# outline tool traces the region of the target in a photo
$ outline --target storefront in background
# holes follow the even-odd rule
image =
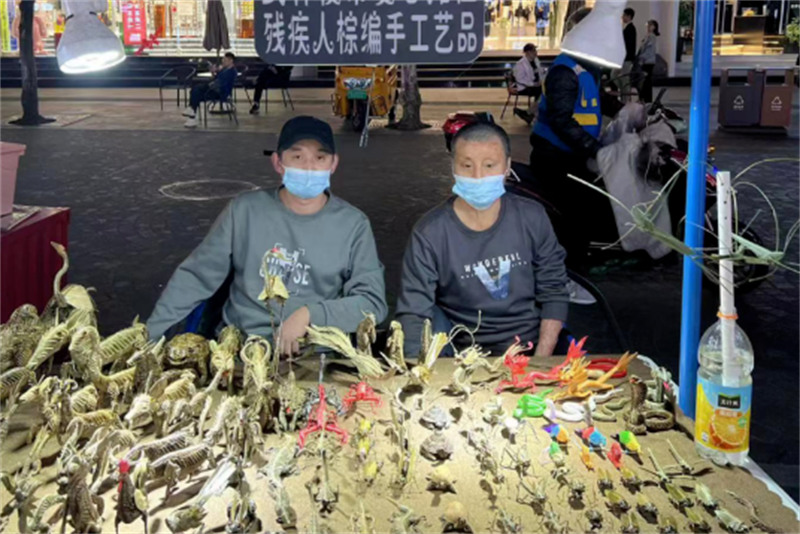
[[[563,31],[563,21],[569,9],[569,2],[561,0],[488,0],[487,5],[484,50],[488,52],[498,52],[521,51],[525,44],[534,43],[542,54],[557,53]],[[579,4],[594,4],[593,0]]]
[[[781,54],[787,49],[785,38],[787,25],[800,17],[800,0],[715,0],[714,39],[714,53],[718,55],[754,55]]]
[[[99,14],[100,18],[125,42],[129,53],[134,53],[142,42],[159,42],[151,48],[147,47],[148,55],[200,55],[208,53],[202,48],[207,0],[109,0],[109,11]],[[247,55],[254,55],[252,40],[254,36],[254,0],[221,0],[226,12],[232,52]],[[35,15],[42,22],[47,34],[44,40],[44,54],[54,54],[59,35],[63,30],[63,10],[60,0],[48,1],[37,0]],[[15,55],[19,49],[14,34],[14,20],[18,14],[14,0],[0,0],[0,35],[3,54]]]
[[[144,41],[148,55],[175,56],[195,56],[209,54],[202,48],[207,0],[110,0],[108,12],[99,14],[103,21],[123,40],[129,53],[135,53]],[[569,0],[486,0],[487,6],[485,25],[485,50],[491,52],[518,52],[527,42],[534,42],[544,53],[557,51],[563,29],[563,20]],[[242,55],[253,55],[254,21],[254,0],[220,0],[225,8],[232,52]],[[61,1],[47,1],[37,0],[37,17],[41,16],[48,34],[44,41],[44,54],[55,54],[57,35],[64,27],[57,22],[60,15],[63,20]],[[3,53],[14,55],[17,51],[17,44],[10,30],[16,15],[13,0],[1,0],[5,15],[0,22],[3,40]],[[594,0],[582,3],[591,5]]]
[[[167,56],[200,56],[210,54],[202,48],[207,0],[110,0],[108,11],[98,15],[125,43],[127,52],[133,55],[143,47],[148,55]],[[533,42],[545,56],[558,53],[566,17],[583,6],[591,7],[595,0],[486,0],[484,53],[493,54],[518,54],[526,43]],[[714,53],[726,55],[749,55],[780,53],[786,48],[785,36],[787,24],[800,16],[800,0],[707,0],[716,2]],[[640,1],[632,0],[627,3],[637,11],[635,23],[643,38],[647,18],[651,16],[659,20],[662,36],[659,51],[664,57],[673,56],[676,46],[691,53],[693,16],[696,0],[674,0]],[[254,0],[220,0],[226,12],[232,52],[240,55],[253,56]],[[35,13],[38,24],[45,29],[46,36],[42,40],[36,54],[53,55],[64,26],[64,14],[60,0],[36,0]],[[16,9],[14,0],[0,0],[0,38],[3,55],[16,55],[18,47],[14,29]]]

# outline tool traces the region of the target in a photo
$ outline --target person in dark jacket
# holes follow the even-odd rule
[[[222,59],[222,64],[221,68],[212,67],[212,72],[214,75],[214,79],[208,83],[200,84],[193,87],[190,96],[190,109],[183,113],[188,119],[183,126],[194,129],[197,125],[197,112],[201,103],[205,101],[219,100],[221,98],[231,94],[237,76],[237,72],[235,66],[235,56],[232,52],[227,52]]]
[[[292,68],[291,66],[279,66],[272,64],[267,64],[256,79],[254,91],[253,103],[249,114],[258,114],[260,106],[260,102],[263,94],[271,87],[284,87],[283,83],[288,84],[288,80],[290,76]],[[264,98],[268,98],[267,94]]]
[[[591,12],[567,35],[562,45],[563,51],[553,62],[544,80],[543,96],[539,103],[539,111],[530,139],[532,147],[530,163],[534,175],[538,177],[556,206],[564,215],[565,224],[558,227],[560,241],[568,251],[567,264],[576,268],[588,246],[588,236],[581,224],[592,209],[592,204],[598,202],[597,195],[589,194],[589,189],[573,181],[566,174],[583,177],[587,174],[586,162],[595,157],[600,147],[599,139],[603,115],[614,116],[623,107],[619,101],[601,91],[599,81],[603,65],[621,65],[626,55],[620,30],[618,47],[595,47],[595,38],[608,33],[609,27],[593,28],[605,19]],[[593,54],[606,54],[602,58]]]
[[[620,78],[619,83],[620,92],[624,95],[623,99],[628,101],[628,96],[630,92],[631,82],[630,77],[631,73],[634,69],[634,65],[636,60],[637,34],[636,28],[632,21],[633,21],[636,12],[631,8],[626,8],[623,13],[622,19],[623,27],[623,36],[625,44],[625,59],[622,67],[617,73]]]
[[[626,63],[635,61],[637,41],[637,32],[635,26],[632,22],[635,16],[635,11],[631,8],[626,8],[623,13],[622,21],[624,26],[623,31],[623,36],[625,43],[625,47],[626,51],[625,60]]]

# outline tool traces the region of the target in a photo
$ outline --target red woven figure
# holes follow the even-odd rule
[[[320,384],[318,387],[319,397],[315,418],[309,421],[307,427],[299,432],[298,442],[301,448],[305,447],[306,440],[309,435],[319,432],[330,432],[336,435],[340,438],[342,444],[346,444],[348,440],[348,433],[337,425],[335,411],[327,409],[326,398],[324,387]]]
[[[535,391],[536,386],[532,378],[526,374],[528,363],[531,358],[523,353],[533,348],[533,342],[528,342],[527,346],[522,346],[519,336],[515,336],[515,343],[508,348],[503,357],[503,365],[508,368],[511,376],[511,380],[501,380],[495,390],[497,394],[501,393],[504,389],[510,389],[523,391],[527,389],[531,389]]]
[[[555,366],[546,372],[532,371],[526,374],[526,370],[530,357],[522,355],[521,353],[532,348],[533,344],[529,342],[527,348],[523,348],[518,336],[515,343],[506,351],[504,358],[504,364],[509,370],[511,374],[511,380],[502,380],[494,392],[499,393],[506,389],[511,389],[521,391],[528,389],[535,391],[537,381],[553,382],[558,380],[562,370],[575,360],[582,357],[587,353],[582,349],[587,337],[582,338],[579,342],[571,341],[566,358],[562,363]]]
[[[363,382],[358,382],[357,384],[351,385],[347,393],[342,400],[346,412],[349,411],[356,402],[371,402],[373,410],[381,405],[381,399],[367,383]]]

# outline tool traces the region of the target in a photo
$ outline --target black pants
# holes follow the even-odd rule
[[[205,101],[218,100],[220,99],[220,95],[218,91],[210,87],[210,83],[205,83],[192,87],[190,98],[190,105],[194,112],[196,113],[201,103]]]
[[[541,86],[533,86],[531,87],[525,87],[517,92],[518,95],[523,96],[532,96],[535,100],[541,96],[542,92]]]
[[[640,93],[640,101],[648,103],[651,103],[653,99],[653,73],[655,65],[653,64],[643,64],[642,68],[645,74]]]
[[[586,158],[572,152],[565,152],[539,136],[532,134],[530,138],[532,149],[530,160],[531,171],[540,185],[545,198],[553,204],[560,214],[551,220],[559,242],[567,252],[566,263],[567,267],[578,272],[584,272],[588,250],[592,235],[592,226],[601,222],[595,219],[595,215],[601,206],[610,207],[608,200],[598,193],[568,177],[567,173],[583,179],[594,176],[586,169]]]
[[[260,103],[263,92],[275,83],[278,76],[278,74],[269,68],[264,68],[256,79],[254,93],[254,97],[253,101],[256,105]]]

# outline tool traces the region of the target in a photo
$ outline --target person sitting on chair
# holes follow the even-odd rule
[[[447,332],[456,324],[475,330],[474,339],[484,349],[500,355],[519,336],[523,342],[535,342],[537,355],[551,355],[556,350],[563,354],[566,350],[566,338],[559,335],[567,315],[569,300],[564,250],[558,242],[544,207],[537,202],[517,195],[505,195],[504,181],[511,169],[510,139],[503,129],[493,123],[479,122],[464,127],[455,134],[452,143],[452,171],[455,179],[454,196],[428,213],[415,225],[404,255],[402,274],[402,285],[397,307],[397,317],[405,332],[405,354],[411,356],[419,354],[424,319],[431,319],[434,332]],[[470,343],[470,336],[463,333],[454,340],[458,348]]]
[[[380,323],[387,314],[383,266],[379,260],[369,220],[364,213],[330,192],[330,175],[336,171],[339,161],[331,128],[326,122],[309,116],[300,116],[287,121],[280,132],[277,150],[271,157],[272,168],[282,177],[282,185],[272,190],[258,190],[241,194],[228,204],[200,245],[179,265],[156,304],[147,324],[151,339],[157,339],[188,316],[199,305],[215,294],[232,272],[230,291],[222,313],[225,324],[233,324],[247,335],[255,334],[274,339],[273,324],[280,327],[278,353],[285,355],[296,353],[309,325],[337,327],[346,332],[354,332],[366,313],[372,313]],[[289,294],[284,307],[272,300],[269,309],[259,297],[265,286],[264,275],[280,275]]]
[[[250,114],[258,114],[260,106],[260,102],[263,94],[271,87],[278,85],[279,87],[282,78],[288,78],[289,74],[292,70],[292,66],[277,66],[273,64],[267,64],[259,74],[256,80],[255,84],[253,102],[252,106],[250,110]]]
[[[533,97],[528,110],[524,110],[517,108],[513,109],[515,114],[530,124],[535,117],[535,107],[539,98],[542,93],[542,83],[544,76],[536,46],[531,43],[527,43],[523,49],[523,55],[514,66],[513,71],[515,82],[515,94],[522,96],[528,96]]]
[[[222,64],[220,68],[212,65],[212,74],[214,74],[214,79],[207,83],[197,85],[192,88],[190,96],[190,108],[182,114],[188,118],[184,125],[186,128],[195,128],[197,125],[197,114],[200,104],[205,101],[211,101],[218,100],[224,95],[228,95],[232,92],[237,75],[235,64],[235,56],[232,52],[227,52],[222,59]]]

